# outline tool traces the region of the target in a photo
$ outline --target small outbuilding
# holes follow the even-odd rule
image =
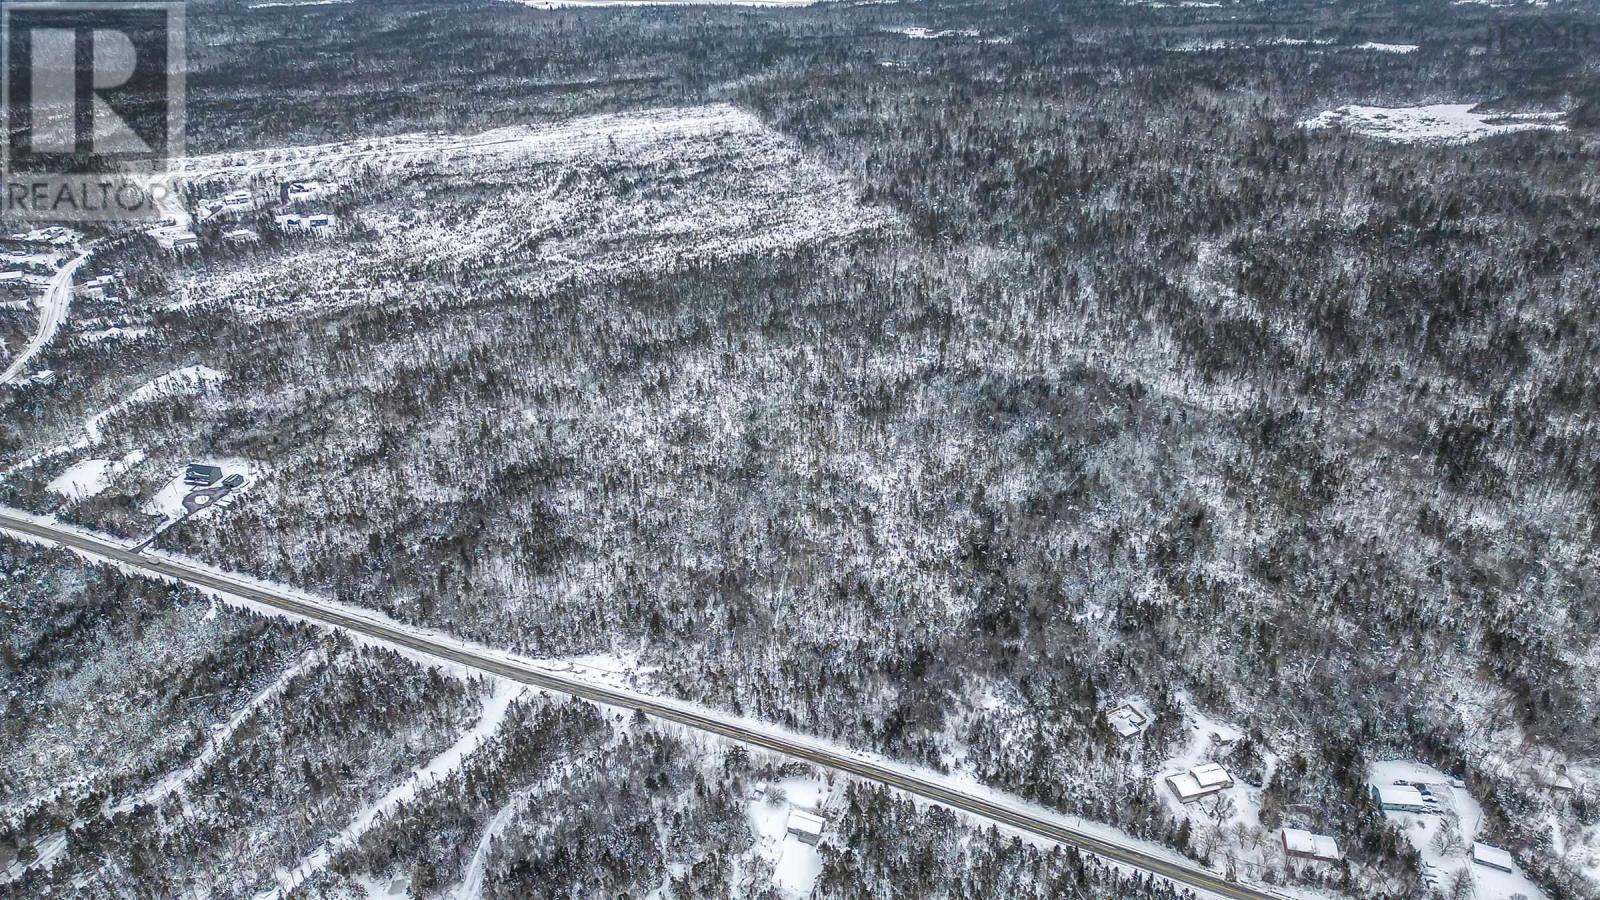
[[[1472,861],[1476,864],[1481,865],[1507,873],[1513,873],[1515,869],[1514,861],[1510,853],[1506,850],[1481,843],[1474,842],[1471,855]]]
[[[1293,858],[1332,862],[1343,858],[1335,840],[1331,837],[1293,828],[1284,828],[1281,833],[1281,837],[1285,853],[1288,857]]]
[[[819,843],[826,821],[820,815],[802,810],[794,809],[790,811],[787,823],[787,833],[795,836],[803,843],[814,846]]]

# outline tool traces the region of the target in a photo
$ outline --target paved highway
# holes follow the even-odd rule
[[[30,360],[52,339],[67,315],[72,297],[72,275],[88,256],[85,251],[69,261],[52,277],[45,291],[38,329],[35,336],[0,375],[0,385],[7,384],[20,375]]]
[[[593,684],[494,653],[336,608],[310,602],[229,577],[162,558],[141,555],[112,540],[42,523],[0,508],[0,530],[39,538],[105,558],[133,569],[171,578],[192,586],[222,592],[445,661],[552,691],[646,714],[773,751],[908,792],[956,810],[967,812],[1170,880],[1205,893],[1235,900],[1280,900],[1284,895],[1229,881],[1215,873],[1116,841],[1114,837],[1067,826],[1052,818],[961,788],[953,783],[888,766],[803,738],[769,731],[673,701]]]

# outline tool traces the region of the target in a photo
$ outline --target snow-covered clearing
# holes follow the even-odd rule
[[[113,417],[143,404],[181,396],[193,396],[222,381],[226,376],[217,370],[201,365],[192,365],[168,372],[151,380],[127,395],[123,399],[86,420],[85,430],[92,443],[99,443],[103,438],[104,425]]]
[[[1176,45],[1168,49],[1177,52],[1203,52],[1260,49],[1279,47],[1325,46],[1334,43],[1330,40],[1297,38],[1284,36],[1274,36],[1255,41],[1210,40],[1193,42]]]
[[[1430,766],[1410,761],[1385,761],[1372,764],[1368,772],[1368,785],[1392,785],[1399,782],[1426,787],[1439,802],[1439,810],[1434,813],[1386,811],[1385,816],[1396,825],[1422,857],[1425,877],[1447,891],[1464,871],[1471,880],[1473,894],[1480,900],[1509,900],[1519,894],[1528,900],[1540,900],[1546,896],[1519,871],[1507,873],[1472,863],[1470,855],[1473,842],[1478,839],[1483,816],[1481,805],[1463,788],[1453,787],[1451,777]]]
[[[541,292],[552,285],[786,251],[877,230],[900,221],[890,209],[863,205],[848,179],[806,156],[796,143],[729,104],[586,117],[561,123],[499,129],[475,135],[410,134],[384,139],[199,157],[184,162],[183,178],[226,189],[255,176],[379,183],[352,216],[373,237],[357,249],[341,243],[300,242],[262,267],[196,275],[180,287],[176,307],[215,302],[244,317],[283,318],[357,305],[414,300],[410,284],[382,276],[386,268],[424,258],[433,269],[498,267],[506,288]],[[471,203],[459,193],[462,183],[478,186]]]
[[[147,336],[151,331],[145,327],[112,327],[91,331],[80,332],[74,336],[77,341],[88,344],[119,340],[131,340]]]
[[[933,40],[958,37],[979,37],[980,31],[969,29],[938,30],[917,26],[912,27],[893,28],[885,29],[886,33],[896,34],[914,39],[927,40]]]
[[[1301,126],[1309,129],[1342,128],[1366,136],[1397,143],[1466,143],[1497,135],[1534,130],[1565,131],[1567,126],[1559,121],[1565,114],[1548,112],[1513,114],[1475,112],[1477,104],[1436,104],[1423,106],[1393,108],[1372,106],[1346,105],[1302,121]]]
[[[466,759],[499,731],[513,702],[527,690],[524,686],[504,679],[489,678],[490,694],[484,699],[482,712],[473,727],[464,732],[457,741],[380,798],[360,811],[342,831],[305,859],[291,871],[274,873],[279,887],[259,895],[258,900],[276,900],[292,892],[307,879],[323,869],[338,852],[354,844],[381,819],[414,797],[420,788],[443,779],[458,769]]]
[[[815,779],[791,777],[772,784],[757,786],[750,800],[748,811],[751,830],[755,837],[753,852],[768,861],[773,867],[774,886],[783,895],[796,900],[809,896],[822,864],[816,849],[788,833],[789,817],[796,811],[819,814],[828,819],[827,808],[835,793],[828,784]]]
[[[248,722],[261,707],[281,694],[294,679],[325,661],[326,656],[318,647],[306,653],[224,722],[214,726],[213,734],[200,754],[182,768],[169,773],[144,790],[128,797],[109,810],[113,814],[129,812],[142,805],[156,805],[172,794],[183,792],[221,753],[241,726]]]
[[[1396,54],[1406,54],[1411,53],[1419,49],[1419,45],[1409,44],[1387,43],[1370,41],[1356,45],[1353,49]]]
[[[184,482],[184,471],[179,471],[168,481],[141,507],[141,511],[149,515],[160,515],[169,523],[188,515],[195,517],[208,513],[211,509],[204,509],[188,514],[183,501],[194,488]],[[213,465],[223,470],[222,479],[237,475],[245,477],[245,483],[230,492],[217,506],[226,506],[238,501],[238,497],[265,476],[266,467],[256,461],[235,457],[214,457],[198,456],[187,461],[191,463]]]
[[[39,870],[48,871],[66,853],[69,838],[65,832],[55,832],[35,843],[33,849],[36,857],[29,863],[15,862],[6,870],[0,873],[0,884],[5,884],[15,880],[30,871]]]
[[[46,490],[75,501],[95,496],[104,491],[118,475],[142,461],[145,455],[142,451],[133,450],[117,460],[99,459],[87,459],[76,462],[47,484]]]

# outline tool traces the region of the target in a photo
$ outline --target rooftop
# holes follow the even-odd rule
[[[1426,805],[1422,794],[1416,787],[1408,785],[1375,785],[1380,804],[1384,806],[1408,806],[1421,807]]]
[[[1335,840],[1331,837],[1293,828],[1283,828],[1282,833],[1285,846],[1288,852],[1325,859],[1338,859],[1341,855]]]
[[[813,835],[820,835],[825,825],[825,819],[818,815],[798,809],[790,810],[787,826],[788,830]]]
[[[1514,862],[1510,853],[1503,849],[1480,843],[1474,842],[1472,849],[1472,857],[1474,862],[1508,871],[1514,871]]]

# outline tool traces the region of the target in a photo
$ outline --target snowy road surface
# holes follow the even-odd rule
[[[685,703],[586,681],[501,651],[387,620],[380,615],[203,568],[195,564],[135,553],[113,539],[58,525],[20,511],[0,509],[0,530],[26,539],[46,541],[121,565],[130,571],[151,574],[227,595],[427,657],[548,690],[646,714],[905,791],[918,797],[1144,871],[1211,895],[1238,900],[1278,900],[1286,895],[1228,880],[1223,875],[1090,823],[1082,823],[934,773],[922,772],[807,737],[783,732],[770,726]]]
[[[53,337],[66,318],[72,297],[72,277],[77,269],[88,257],[85,251],[69,261],[51,278],[43,298],[39,327],[35,336],[0,375],[0,386],[9,383],[21,374],[31,360]]]

